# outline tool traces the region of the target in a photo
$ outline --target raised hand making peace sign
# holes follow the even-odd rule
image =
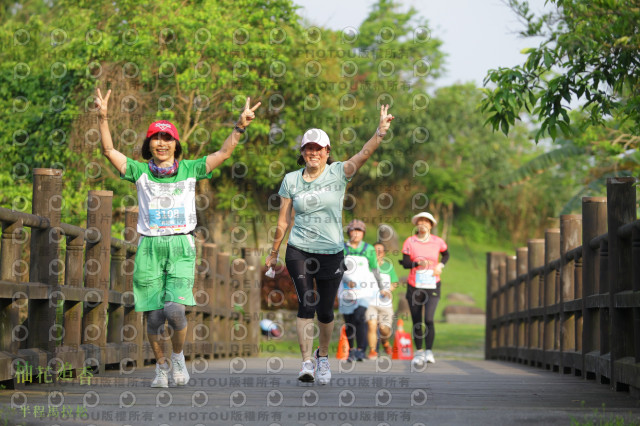
[[[382,105],[380,112],[380,120],[378,129],[381,135],[386,134],[390,126],[391,122],[395,117],[388,113],[389,105]]]
[[[103,97],[99,88],[98,87],[96,91],[95,102],[96,105],[99,109],[99,115],[102,119],[107,117],[107,112],[108,102],[111,92],[110,88],[107,92],[105,97]]]
[[[247,97],[244,110],[241,115],[237,123],[237,126],[243,129],[247,127],[255,117],[255,112],[262,102],[258,102],[254,107],[250,107],[250,97]]]

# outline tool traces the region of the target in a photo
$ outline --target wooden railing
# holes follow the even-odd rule
[[[508,360],[596,380],[618,390],[640,390],[640,221],[636,220],[636,178],[610,178],[607,182],[607,197],[585,197],[582,201],[582,215],[565,215],[560,217],[560,229],[547,229],[544,239],[529,239],[527,247],[517,248],[515,257],[493,252],[487,254],[487,312],[485,358]]]
[[[55,372],[77,373],[88,366],[95,372],[103,371],[106,366],[125,368],[131,365],[140,366],[155,358],[148,343],[144,315],[134,310],[132,282],[138,235],[136,231],[137,208],[126,208],[124,241],[111,237],[112,191],[89,191],[87,203],[87,229],[61,223],[62,197],[62,175],[59,169],[34,169],[32,214],[0,208],[2,231],[0,256],[0,381],[14,380],[18,365],[48,368]],[[195,306],[187,307],[188,331],[184,351],[186,359],[256,355],[259,343],[260,275],[260,255],[257,249],[240,249],[241,258],[233,259],[226,253],[218,252],[216,244],[203,243],[196,238],[197,262],[194,286]],[[24,227],[31,228],[29,262],[22,258],[28,236]],[[167,354],[171,347],[167,338],[164,349]]]

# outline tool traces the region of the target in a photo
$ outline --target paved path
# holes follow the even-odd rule
[[[596,419],[622,416],[640,425],[640,401],[626,393],[617,393],[595,382],[516,364],[478,360],[440,360],[425,371],[412,371],[407,361],[389,363],[387,359],[351,364],[332,361],[333,379],[330,385],[299,385],[296,380],[299,364],[298,359],[279,359],[253,358],[249,359],[195,361],[187,363],[194,371],[190,385],[182,388],[154,389],[148,387],[154,373],[153,367],[145,367],[123,374],[113,370],[94,377],[90,385],[77,382],[30,386],[14,390],[0,390],[0,423],[34,425],[274,425],[503,425],[526,424],[530,425],[569,424],[574,419],[583,423],[597,411]],[[85,403],[88,419],[60,418],[61,412],[71,410],[75,416]],[[10,412],[8,403],[27,407]],[[33,417],[40,409],[44,410],[42,419]]]

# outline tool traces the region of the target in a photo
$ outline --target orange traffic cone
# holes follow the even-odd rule
[[[346,327],[344,324],[341,329],[337,352],[336,359],[345,360],[348,358],[349,350],[350,349],[346,333]]]
[[[398,319],[394,342],[392,350],[392,359],[396,359],[403,360],[412,359],[413,355],[411,339],[410,333],[404,332],[402,319]]]

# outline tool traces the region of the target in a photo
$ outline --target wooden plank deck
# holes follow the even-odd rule
[[[572,419],[582,422],[591,417],[609,419],[619,415],[640,424],[640,400],[634,395],[613,392],[606,386],[579,378],[521,365],[496,361],[440,359],[424,371],[411,371],[409,362],[384,359],[351,364],[331,360],[333,379],[329,385],[299,385],[296,379],[300,364],[297,359],[237,358],[188,362],[188,367],[202,372],[194,372],[189,387],[154,389],[148,387],[155,371],[152,366],[136,369],[125,375],[113,370],[93,377],[90,385],[74,382],[27,386],[13,390],[0,390],[0,424],[43,425],[47,424],[68,425],[321,425],[499,425],[528,424],[532,425],[571,424]],[[47,416],[50,406],[58,406],[58,414],[70,409],[74,414],[86,404],[87,419]],[[9,410],[11,400],[16,405],[24,405],[26,409]],[[41,419],[33,416],[43,406],[45,416]]]

